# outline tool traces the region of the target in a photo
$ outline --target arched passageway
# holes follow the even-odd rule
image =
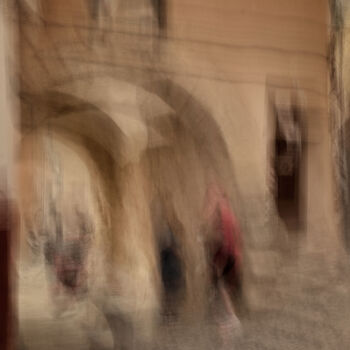
[[[28,156],[28,144],[32,144],[38,154],[47,152],[47,146],[35,136],[40,134],[65,144],[67,154],[74,151],[85,165],[91,184],[91,198],[95,212],[93,216],[97,246],[94,258],[100,260],[90,272],[90,293],[106,315],[117,312],[127,314],[132,323],[138,325],[143,341],[150,337],[159,314],[161,289],[154,225],[155,214],[151,206],[157,201],[166,202],[165,214],[176,227],[175,231],[183,260],[186,288],[183,300],[179,306],[183,314],[200,316],[204,311],[207,297],[208,269],[201,218],[207,186],[214,179],[222,186],[231,199],[236,192],[231,164],[225,144],[219,129],[211,115],[185,90],[168,80],[155,82],[137,89],[132,102],[135,106],[118,97],[118,90],[109,94],[97,93],[96,87],[103,89],[103,79],[90,85],[84,82],[85,90],[69,87],[62,87],[38,97],[30,97],[32,103],[43,104],[43,117],[37,119],[31,131],[34,138],[24,138],[21,162]],[[34,227],[33,213],[24,209],[24,215]],[[25,202],[36,201],[38,197],[28,195]],[[111,83],[109,79],[105,90],[111,91]],[[37,163],[28,165],[35,169]],[[66,171],[74,171],[70,165]],[[27,176],[32,170],[27,169]]]

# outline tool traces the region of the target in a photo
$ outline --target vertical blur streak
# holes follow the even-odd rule
[[[152,0],[152,3],[158,24],[160,30],[163,31],[166,29],[167,20],[166,15],[167,8],[166,7],[166,0]]]
[[[15,84],[13,79],[14,67],[14,50],[11,49],[15,46],[13,27],[10,23],[8,7],[9,2],[3,1],[0,4],[0,112],[1,110],[0,119],[0,350],[14,349],[14,320],[16,316],[14,307],[15,303],[15,294],[14,275],[15,267],[12,254],[15,248],[14,243],[13,217],[11,215],[12,206],[10,199],[14,196],[13,181],[13,145],[14,137],[13,126],[15,121],[14,112],[14,92],[12,88]]]
[[[1,181],[0,186],[0,304],[0,348],[5,350],[10,349],[11,331],[10,327],[11,313],[11,304],[10,299],[11,291],[9,267],[10,263],[10,233],[8,209],[8,205],[6,201],[4,185],[4,181]]]
[[[5,222],[6,215],[3,210],[3,203],[2,192],[1,191],[0,216],[0,349],[7,349],[7,329],[6,329],[8,313],[8,281],[7,258],[7,232],[5,228]],[[3,6],[0,6],[0,89],[3,90],[4,60],[4,43],[3,36],[4,38],[3,29]],[[1,117],[0,122],[0,140],[4,139],[5,128],[3,128],[3,120]],[[4,145],[3,142],[0,146],[0,162],[4,163]],[[1,93],[0,98],[0,109],[2,110],[5,101]]]

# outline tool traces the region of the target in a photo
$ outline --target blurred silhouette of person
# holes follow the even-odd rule
[[[49,235],[44,247],[44,251],[46,263],[50,270],[49,276],[51,281],[51,291],[53,295],[56,306],[59,307],[58,303],[58,297],[64,295],[74,299],[81,297],[87,292],[87,282],[86,259],[88,251],[88,246],[90,235],[92,229],[87,216],[76,208],[70,212],[70,219],[67,219],[67,214],[62,217],[56,213],[54,220],[56,233],[53,235]],[[70,224],[64,226],[62,222],[64,216]],[[60,305],[64,307],[61,311],[65,309],[64,305]],[[60,312],[60,308],[56,311]]]
[[[161,275],[165,296],[165,300],[168,307],[172,308],[172,304],[175,300],[183,284],[183,270],[179,252],[173,233],[169,227],[163,234],[164,239],[160,246],[160,255],[161,271]]]
[[[176,302],[179,298],[184,286],[184,273],[179,244],[176,234],[181,230],[181,226],[177,219],[170,202],[165,203],[164,200],[157,199],[153,204],[154,224],[155,233],[157,238],[159,257],[161,279],[163,287],[163,310],[167,316],[176,317]]]
[[[232,333],[233,329],[239,329],[239,323],[230,294],[239,296],[241,292],[241,275],[242,265],[241,236],[239,226],[228,199],[216,183],[212,183],[207,190],[205,213],[205,221],[212,236],[208,238],[210,243],[209,256],[209,263],[212,269],[212,279],[216,292],[217,300],[222,307],[217,320],[221,336],[224,343],[228,340],[228,333]]]

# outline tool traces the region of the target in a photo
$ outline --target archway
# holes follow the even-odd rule
[[[137,117],[127,119],[134,127],[130,129],[116,114],[119,108],[124,112],[128,110],[126,104],[113,103],[113,96],[118,94],[120,90],[115,90],[108,96],[104,91],[111,91],[110,78],[108,84],[102,80],[75,82],[74,85],[58,87],[42,96],[29,96],[31,102],[44,107],[43,117],[35,122],[35,131],[47,127],[62,138],[84,149],[85,155],[91,162],[102,189],[102,195],[98,197],[99,209],[103,220],[111,224],[105,233],[110,258],[113,263],[119,263],[118,268],[131,256],[137,256],[127,246],[126,232],[132,232],[132,240],[138,240],[141,236],[135,232],[142,227],[143,246],[138,245],[137,253],[140,257],[137,263],[147,262],[143,271],[148,270],[145,283],[154,284],[149,290],[149,308],[155,309],[144,313],[151,320],[158,307],[159,279],[151,221],[150,204],[157,191],[168,197],[184,232],[180,238],[183,248],[188,275],[187,280],[190,285],[186,304],[190,311],[198,311],[205,297],[206,269],[206,260],[200,237],[200,216],[203,204],[205,189],[211,176],[214,176],[231,198],[237,201],[237,189],[234,182],[232,167],[223,137],[214,119],[206,109],[183,88],[169,80],[162,80],[153,82],[136,89],[135,103],[141,104]],[[134,268],[136,272],[135,279],[144,277],[135,264],[129,262],[120,275],[124,279]],[[151,109],[144,108],[143,102],[147,101],[151,96],[154,100]],[[108,281],[118,280],[113,269],[109,269]],[[137,299],[140,291],[128,290],[129,298]],[[136,317],[135,322],[145,322]],[[136,146],[131,140],[140,141]],[[136,224],[132,220],[140,216]]]

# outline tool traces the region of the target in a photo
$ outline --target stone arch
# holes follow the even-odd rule
[[[127,154],[128,142],[127,137],[114,121],[95,105],[68,94],[57,92],[49,92],[44,96],[35,97],[30,95],[31,102],[43,105],[44,113],[42,118],[38,118],[32,126],[30,132],[24,132],[22,143],[25,148],[27,140],[34,140],[37,133],[48,127],[55,136],[69,142],[71,147],[93,165],[89,167],[93,176],[95,170],[95,178],[102,186],[104,203],[100,206],[101,216],[107,211],[107,216],[102,219],[111,222],[110,231],[105,240],[104,251],[109,256],[109,263],[103,267],[107,270],[98,272],[108,274],[104,280],[109,282],[107,286],[97,280],[96,293],[106,294],[108,287],[113,298],[104,298],[97,301],[107,313],[114,310],[129,317],[138,324],[137,328],[147,334],[155,323],[150,320],[158,315],[157,306],[157,272],[150,225],[147,213],[147,198],[143,198],[143,177],[137,164],[137,154]],[[137,241],[137,230],[142,227],[144,250]],[[126,214],[133,216],[134,220],[129,219]],[[113,293],[118,295],[117,301],[113,297]],[[139,283],[143,284],[143,289],[139,289]],[[137,198],[141,203],[134,202]],[[115,268],[116,264],[118,268],[117,273]],[[120,290],[116,293],[115,288]],[[43,146],[39,144],[37,148]]]
[[[172,119],[182,126],[189,133],[193,140],[203,163],[214,172],[218,180],[234,202],[239,201],[239,192],[235,181],[233,165],[230,159],[228,150],[222,133],[218,124],[213,116],[203,104],[188,91],[180,85],[169,79],[161,79],[142,85],[144,89],[155,94],[169,105],[173,110]]]
[[[201,216],[207,187],[214,178],[224,190],[230,199],[236,211],[239,200],[232,167],[227,148],[218,124],[208,110],[188,91],[171,80],[165,79],[151,82],[143,86],[146,90],[156,94],[159,98],[168,104],[172,110],[168,115],[152,116],[152,109],[143,108],[144,117],[150,128],[167,138],[169,142],[159,147],[148,149],[146,156],[151,162],[151,168],[156,169],[151,176],[158,182],[158,191],[172,202],[173,208],[171,215],[176,215],[175,226],[179,226],[176,222],[180,221],[183,225],[177,230],[186,232],[182,238],[184,248],[183,252],[187,269],[187,302],[184,306],[190,314],[200,313],[207,300],[206,292],[208,288],[204,287],[209,281],[208,270],[205,247],[205,235],[203,236]]]

